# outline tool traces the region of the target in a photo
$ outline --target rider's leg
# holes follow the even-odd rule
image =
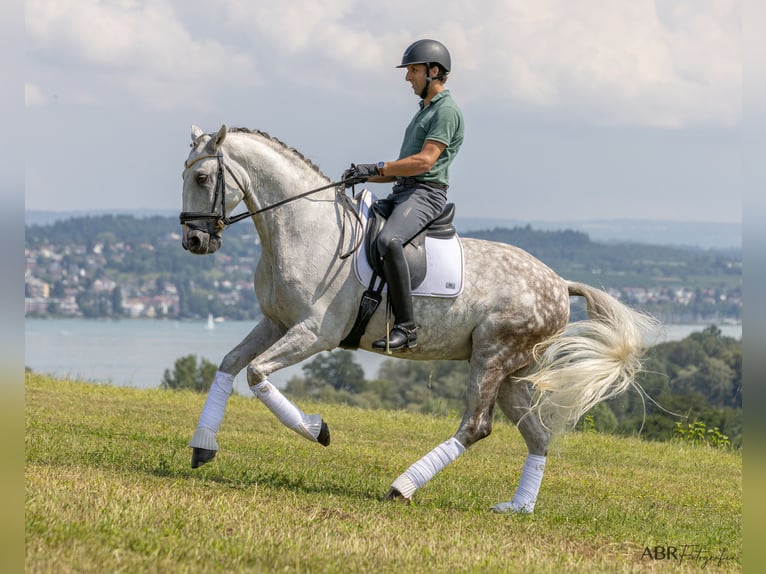
[[[388,250],[383,259],[384,269],[388,286],[388,295],[395,317],[395,324],[388,335],[373,342],[373,348],[381,350],[388,349],[392,351],[415,347],[417,338],[414,317],[409,269],[404,254],[402,245],[399,239],[394,239],[389,245]]]
[[[394,188],[395,192],[387,198],[389,214],[386,223],[376,240],[379,253],[383,259],[385,278],[388,285],[388,294],[395,316],[395,324],[388,335],[373,342],[373,348],[380,350],[399,350],[416,346],[415,321],[412,302],[411,281],[409,270],[404,253],[404,246],[441,212],[447,199],[444,191],[422,186],[416,186],[411,188]],[[393,202],[393,209],[389,208]]]

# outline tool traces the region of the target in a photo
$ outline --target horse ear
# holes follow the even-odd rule
[[[196,125],[192,125],[191,130],[191,136],[192,142],[196,142],[199,137],[204,134],[203,130],[199,127]]]
[[[227,133],[227,129],[226,125],[222,125],[214,138],[214,149],[218,149],[224,141]]]

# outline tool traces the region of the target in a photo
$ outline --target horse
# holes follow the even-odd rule
[[[512,245],[460,237],[464,258],[463,289],[456,297],[414,297],[413,305],[418,326],[417,347],[391,356],[413,360],[453,360],[470,362],[464,412],[456,433],[415,462],[393,481],[383,500],[410,502],[414,494],[473,444],[491,434],[495,404],[513,422],[526,442],[527,455],[514,496],[491,507],[497,513],[529,513],[534,510],[543,476],[549,442],[599,402],[621,394],[634,385],[647,347],[647,335],[657,326],[654,318],[632,309],[601,289],[563,279],[534,256]],[[254,274],[254,289],[264,318],[221,360],[190,443],[193,469],[211,461],[220,449],[216,439],[236,374],[246,367],[248,388],[283,424],[305,438],[326,447],[330,442],[329,427],[319,414],[306,414],[267,380],[271,373],[337,347],[354,325],[358,304],[365,288],[353,272],[350,255],[359,245],[355,201],[345,193],[343,182],[334,182],[304,155],[263,131],[222,126],[215,134],[192,125],[191,149],[183,168],[183,210],[180,215],[183,248],[196,255],[213,254],[221,247],[226,226],[250,217],[261,241],[261,254]],[[358,346],[374,353],[371,342],[387,330],[385,309],[376,309]],[[570,300],[572,296],[586,299],[587,319],[570,322]],[[248,211],[229,216],[243,202]]]

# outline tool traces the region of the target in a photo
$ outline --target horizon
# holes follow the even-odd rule
[[[605,222],[641,222],[679,224],[705,224],[728,225],[742,227],[743,224],[741,220],[734,221],[710,219],[677,219],[616,217],[600,218],[546,219],[525,220],[510,218],[501,218],[489,216],[470,216],[463,216],[464,219],[481,220],[516,221],[522,224],[539,222],[548,223],[571,223],[575,224]],[[54,217],[62,216],[67,218],[81,214],[116,215],[148,215],[177,216],[181,209],[137,207],[135,208],[127,208],[109,209],[105,208],[89,209],[84,208],[74,209],[45,209],[25,208],[24,213]],[[460,213],[455,215],[460,218]]]

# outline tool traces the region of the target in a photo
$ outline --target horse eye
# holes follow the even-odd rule
[[[197,175],[197,183],[201,185],[206,183],[208,179],[208,175],[203,173],[201,173]]]

